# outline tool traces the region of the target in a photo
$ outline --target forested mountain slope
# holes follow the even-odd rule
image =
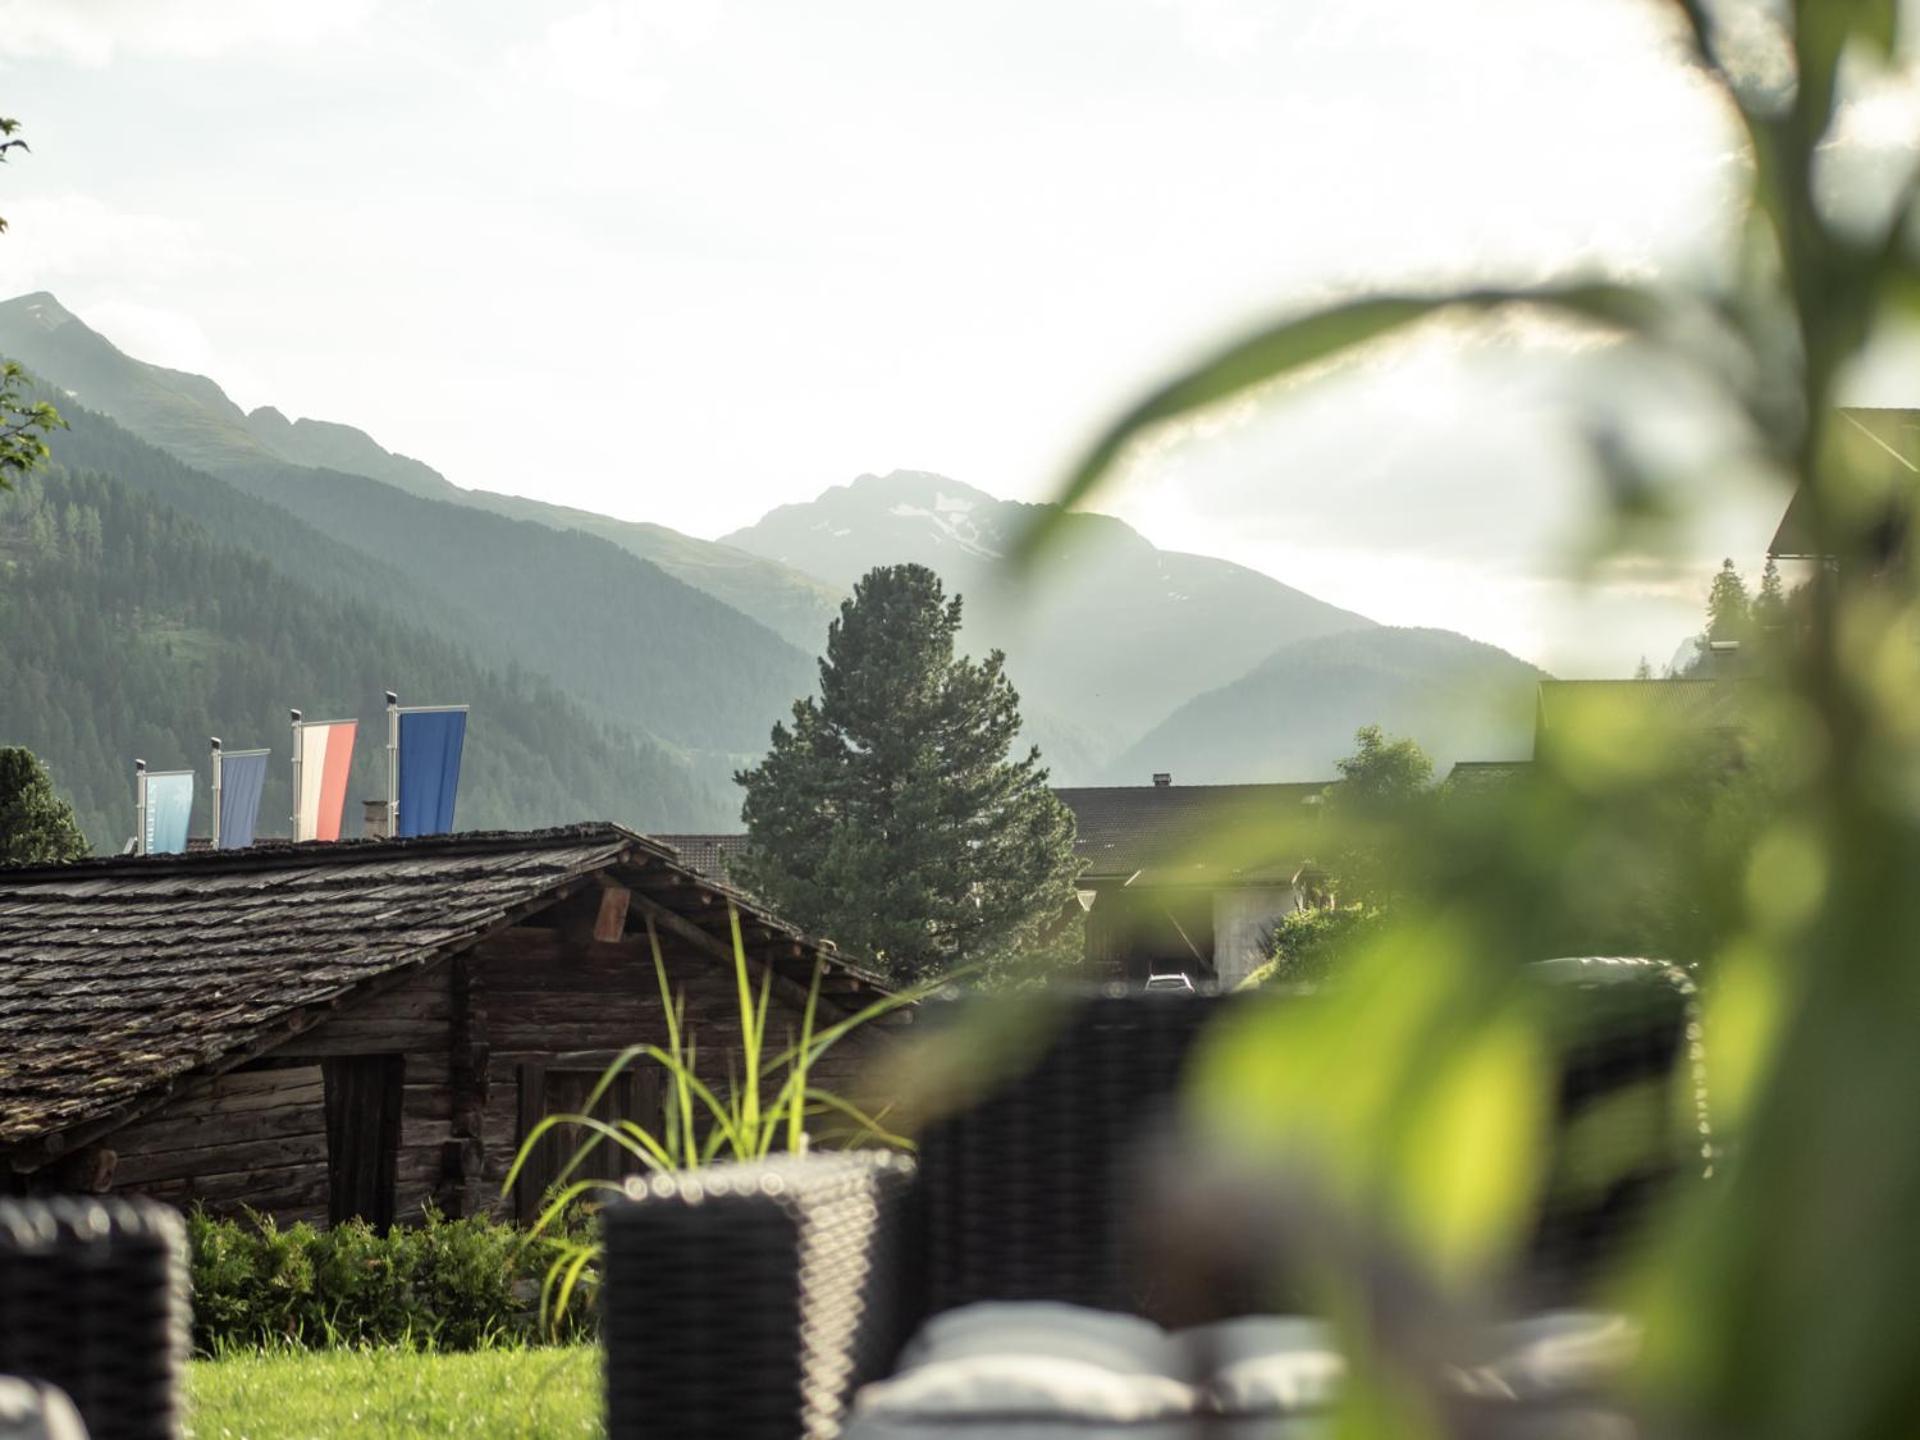
[[[1546,673],[1494,646],[1443,630],[1379,627],[1303,641],[1284,647],[1235,682],[1192,698],[1109,766],[1109,783],[1142,783],[1155,771],[1171,772],[1176,783],[1330,780],[1337,760],[1353,752],[1355,730],[1370,723],[1421,742],[1442,774],[1457,760],[1526,758],[1530,754],[1535,693]]]
[[[262,809],[262,834],[284,833],[289,796],[287,708],[298,705],[312,718],[360,717],[362,725],[349,792],[348,834],[358,826],[358,799],[385,795],[383,687],[398,683],[420,702],[473,705],[457,819],[462,828],[521,827],[605,817],[653,830],[709,823],[727,801],[701,786],[669,752],[595,720],[550,684],[516,668],[497,674],[389,609],[319,592],[236,545],[215,542],[200,524],[119,481],[53,467],[26,479],[0,503],[0,739],[27,745],[46,759],[96,847],[117,849],[132,827],[132,760],[138,755],[156,769],[195,768],[199,774],[194,831],[207,831],[207,736],[218,734],[233,748],[269,745],[275,752]]]
[[[396,612],[434,617],[434,629],[452,624],[453,612],[403,572],[317,530],[282,507],[246,494],[135,436],[110,419],[64,397],[58,402],[69,427],[48,437],[53,460],[70,471],[106,474],[190,519],[215,541],[251,552],[290,577],[326,594],[358,600]]]
[[[494,666],[521,664],[624,728],[667,741],[692,755],[710,781],[723,785],[735,763],[764,749],[770,727],[814,681],[812,658],[740,612],[604,538],[505,517],[474,506],[432,499],[384,480],[292,463],[266,447],[241,411],[208,379],[133,361],[43,294],[0,304],[0,348],[83,406],[94,406],[187,463],[288,511],[318,531],[405,578],[410,604],[389,587],[374,596]],[[351,459],[357,452],[347,427],[317,427],[312,444]]]
[[[658,525],[628,521],[524,498],[461,488],[421,461],[387,451],[365,433],[349,425],[303,418],[292,421],[271,405],[246,413],[207,377],[157,366],[129,357],[43,291],[0,303],[0,353],[17,360],[84,404],[109,416],[193,466],[227,478],[239,472],[257,478],[285,467],[365,476],[426,500],[470,507],[558,529],[595,535],[755,620],[810,654],[818,649],[839,594],[811,577],[732,547],[702,541]]]

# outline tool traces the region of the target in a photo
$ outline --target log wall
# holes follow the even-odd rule
[[[520,1140],[519,1073],[524,1062],[596,1065],[631,1043],[667,1044],[664,1015],[646,939],[596,941],[576,927],[544,928],[536,924],[506,930],[462,956],[433,966],[343,1011],[247,1067],[192,1085],[155,1112],[109,1136],[112,1189],[233,1215],[246,1205],[286,1222],[326,1223],[328,1186],[323,1067],[327,1056],[403,1055],[403,1104],[396,1170],[395,1216],[403,1223],[417,1221],[429,1200],[449,1214],[513,1214],[500,1189]],[[723,1083],[730,1045],[738,1045],[737,999],[732,969],[693,946],[662,937],[672,983],[686,994],[687,1025],[699,1044],[702,1074]],[[851,1036],[819,1067],[819,1084],[849,1094],[881,1034]],[[770,1003],[769,1041],[782,1047],[800,1029],[803,991],[784,981]]]

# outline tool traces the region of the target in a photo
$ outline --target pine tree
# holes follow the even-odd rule
[[[1650,680],[1654,678],[1654,674],[1648,658],[1644,654],[1640,659],[1633,676],[1634,680]]]
[[[1016,760],[1009,753],[1019,728],[1018,697],[997,650],[980,663],[954,654],[963,601],[945,598],[939,577],[920,565],[875,568],[860,581],[829,630],[818,696],[795,703],[791,723],[774,726],[771,750],[759,765],[738,774],[751,847],[735,869],[739,879],[789,919],[908,980],[940,973],[960,963],[991,960],[1031,946],[1071,903],[1075,870],[1072,816],[1047,787],[1037,748]]]
[[[1754,630],[1761,636],[1775,635],[1785,630],[1788,618],[1786,597],[1776,561],[1770,555],[1765,562],[1760,588],[1751,606],[1751,619]]]
[[[86,856],[89,848],[69,802],[57,795],[48,772],[32,752],[21,746],[0,747],[0,864],[27,864],[72,861]]]
[[[1709,642],[1745,640],[1750,634],[1753,617],[1753,607],[1746,584],[1731,559],[1727,558],[1712,582],[1707,603],[1707,638]]]

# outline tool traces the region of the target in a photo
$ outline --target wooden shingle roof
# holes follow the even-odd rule
[[[1074,813],[1077,829],[1076,856],[1084,862],[1083,883],[1220,885],[1287,882],[1309,855],[1313,819],[1327,782],[1173,786],[1061,787],[1053,792]]]
[[[474,833],[400,840],[266,845],[247,850],[83,861],[66,866],[0,869],[0,1148],[21,1146],[140,1107],[187,1077],[228,1069],[313,1025],[344,1001],[459,951],[608,872],[684,938],[726,940],[728,903],[738,908],[750,954],[805,984],[817,959],[831,959],[828,996],[844,1003],[879,993],[879,983],[742,896],[692,870],[667,848],[613,824],[594,824],[531,832]]]

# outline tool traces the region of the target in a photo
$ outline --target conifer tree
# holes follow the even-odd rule
[[[1707,601],[1707,638],[1709,642],[1724,641],[1741,641],[1749,637],[1752,621],[1752,605],[1746,584],[1731,559],[1727,558],[1714,578]]]
[[[1760,587],[1751,607],[1751,617],[1754,630],[1761,636],[1775,635],[1785,630],[1787,622],[1787,601],[1776,561],[1769,555],[1765,564]]]
[[[946,599],[938,576],[921,565],[877,567],[860,580],[829,629],[818,697],[795,703],[791,723],[774,726],[771,750],[760,764],[738,774],[751,847],[736,867],[736,878],[794,922],[906,979],[925,978],[962,963],[999,958],[1033,944],[1071,905],[1075,872],[1073,818],[1048,788],[1037,747],[1018,760],[1009,753],[1019,728],[1018,697],[997,650],[980,662],[954,655],[962,598]]]
[[[88,855],[88,846],[69,803],[57,794],[46,769],[32,752],[21,746],[0,747],[0,864],[29,864],[72,861]]]

